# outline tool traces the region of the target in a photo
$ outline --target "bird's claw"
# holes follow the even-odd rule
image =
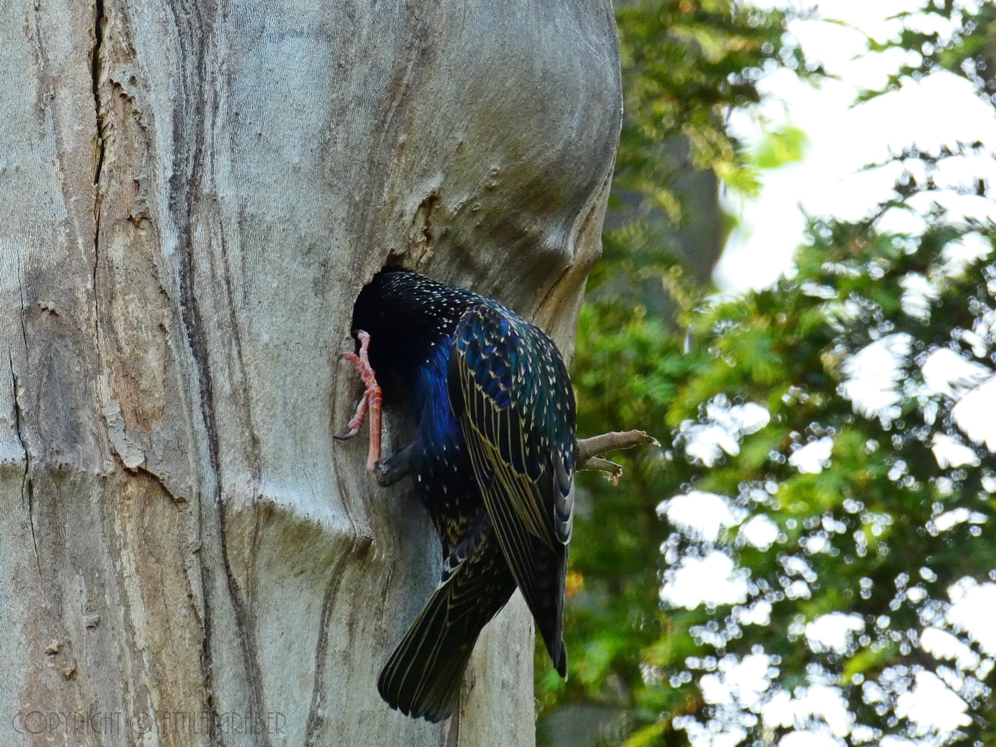
[[[353,417],[347,425],[348,430],[345,434],[333,437],[343,442],[356,436],[368,412],[370,417],[370,438],[366,470],[375,475],[377,463],[381,458],[381,425],[382,391],[376,380],[375,373],[370,364],[368,354],[370,336],[367,332],[360,330],[356,333],[360,343],[359,355],[351,352],[342,354],[341,358],[351,363],[356,367],[365,387],[364,393]]]

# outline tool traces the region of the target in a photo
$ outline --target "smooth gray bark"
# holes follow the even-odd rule
[[[354,371],[337,357],[348,348],[351,302],[387,258],[501,300],[544,326],[569,354],[585,276],[595,259],[620,121],[618,49],[609,0],[458,0],[365,2],[98,0],[96,7],[66,0],[0,3],[0,508],[0,744],[527,745],[533,742],[532,623],[518,595],[483,635],[471,666],[458,716],[442,726],[412,721],[388,709],[376,693],[376,674],[439,576],[438,545],[424,512],[404,484],[381,490],[364,470],[365,443],[336,444],[360,391]],[[403,418],[388,412],[388,439]]]

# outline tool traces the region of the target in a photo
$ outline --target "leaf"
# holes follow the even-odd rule
[[[753,158],[754,165],[759,169],[768,170],[776,169],[788,164],[801,161],[809,141],[808,136],[801,130],[793,126],[786,126],[780,129],[768,132],[758,146]]]

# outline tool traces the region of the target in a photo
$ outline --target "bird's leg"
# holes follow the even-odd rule
[[[374,473],[379,487],[388,487],[396,483],[413,472],[411,461],[411,454],[415,444],[409,444],[408,446],[396,452],[392,455],[377,462]]]
[[[365,387],[365,391],[353,417],[347,425],[349,430],[341,436],[334,436],[339,440],[346,440],[356,436],[368,411],[369,413],[369,444],[367,470],[370,474],[375,474],[377,464],[381,457],[381,429],[382,391],[375,378],[375,373],[370,364],[368,354],[370,336],[367,332],[360,330],[356,333],[360,343],[359,355],[351,352],[342,354],[341,358],[353,364],[357,369]]]

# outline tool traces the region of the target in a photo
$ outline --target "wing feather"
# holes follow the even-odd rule
[[[447,377],[451,403],[462,428],[474,470],[501,548],[513,575],[537,621],[557,668],[563,670],[562,619],[565,568],[573,518],[574,401],[565,367],[551,342],[540,331],[503,308],[482,303],[467,311],[456,328]]]

